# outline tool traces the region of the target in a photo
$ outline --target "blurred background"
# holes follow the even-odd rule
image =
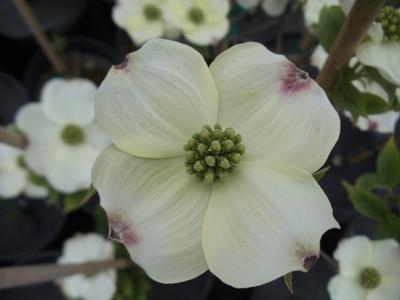
[[[106,237],[107,227],[103,211],[99,208],[97,196],[91,198],[82,205],[80,201],[87,192],[81,192],[68,195],[49,196],[44,199],[32,199],[23,195],[10,199],[0,199],[0,266],[9,266],[56,262],[61,255],[64,242],[78,233],[98,233]],[[114,0],[30,0],[27,1],[57,52],[62,56],[65,63],[67,76],[87,78],[97,84],[101,82],[111,65],[122,63],[125,55],[139,47],[133,43],[126,31],[115,24],[111,18]],[[282,278],[263,286],[238,290],[224,284],[208,272],[193,280],[181,284],[165,285],[150,281],[140,269],[118,271],[117,291],[112,299],[127,299],[176,300],[183,299],[204,300],[208,299],[251,300],[272,299],[325,300],[330,299],[326,287],[328,280],[335,272],[335,267],[328,261],[322,258],[308,274],[295,272],[293,279],[294,295],[290,294]],[[6,126],[12,123],[19,108],[26,103],[39,101],[41,88],[48,79],[59,76],[49,62],[11,0],[0,0],[0,124]],[[355,212],[341,181],[353,183],[360,174],[375,171],[376,156],[388,136],[376,132],[359,130],[349,118],[342,116],[341,136],[327,163],[331,168],[320,182],[334,208],[334,213],[342,228],[327,232],[322,239],[322,249],[330,256],[341,238],[358,234],[373,236],[374,225],[370,220]],[[246,41],[258,41],[277,53],[282,53],[315,78],[319,70],[310,65],[310,56],[318,43],[306,27],[300,1],[291,1],[280,16],[270,16],[261,8],[247,10],[233,2],[229,14],[230,26],[229,33],[216,44],[207,46],[192,44],[181,36],[177,39],[192,45],[210,62],[222,51],[231,45]],[[68,299],[55,282],[0,290],[0,300],[34,299],[47,300]],[[126,251],[115,243],[117,256],[126,257]]]

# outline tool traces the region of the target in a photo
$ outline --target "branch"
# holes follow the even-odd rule
[[[64,64],[61,58],[56,52],[53,47],[51,43],[45,34],[40,24],[29,6],[25,0],[13,0],[20,14],[29,28],[32,32],[43,51],[53,66],[56,71],[60,74],[64,73],[66,69]]]
[[[124,259],[118,259],[114,260],[99,261],[76,264],[43,264],[24,266],[19,266],[0,268],[0,288],[9,288],[52,281],[64,277],[76,274],[91,274],[110,269],[119,269],[134,265],[131,261]]]
[[[22,134],[18,133],[15,131],[11,129],[6,128],[2,126],[0,126],[0,143],[2,143],[10,145],[21,149],[25,149],[28,145],[28,141],[26,137]]]
[[[320,73],[317,78],[317,81],[322,88],[329,94],[334,88],[338,76],[339,68],[346,65],[366,35],[370,26],[376,18],[385,1],[383,0],[356,0],[334,43],[327,59]]]

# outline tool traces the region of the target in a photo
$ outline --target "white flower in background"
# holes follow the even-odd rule
[[[52,79],[46,83],[42,91],[40,103],[31,103],[24,106],[19,110],[16,119],[17,127],[25,133],[30,143],[24,153],[24,159],[27,165],[36,173],[45,177],[51,186],[62,193],[70,193],[89,188],[91,181],[91,169],[97,156],[107,145],[107,140],[95,124],[94,115],[94,99],[96,91],[96,87],[92,82],[85,79],[73,79],[69,80],[59,79]]]
[[[253,9],[258,5],[261,3],[263,9],[268,15],[273,16],[279,16],[284,13],[286,7],[289,1],[290,0],[237,0],[237,3],[241,6],[246,9]]]
[[[133,261],[141,265],[151,278],[164,283],[180,282],[194,278],[208,269],[226,283],[236,287],[248,287],[262,284],[295,270],[308,271],[317,259],[321,235],[330,228],[337,227],[329,201],[311,174],[322,166],[339,135],[340,119],[322,89],[302,71],[282,56],[273,54],[259,43],[246,43],[234,46],[217,57],[209,69],[201,55],[190,47],[176,42],[164,40],[150,40],[139,50],[129,55],[123,69],[119,66],[112,68],[99,88],[96,100],[96,118],[101,128],[114,143],[99,156],[93,170],[93,183],[100,195],[101,203],[107,214],[111,237],[123,243],[129,251]]]
[[[328,290],[332,300],[399,300],[400,294],[400,249],[399,245],[396,241],[391,239],[376,241],[370,241],[367,237],[361,236],[354,237],[342,240],[334,254],[335,259],[339,262],[339,274],[333,277],[328,284]]]
[[[0,144],[0,198],[4,198],[7,199],[16,197],[23,193],[31,198],[43,198],[47,196],[48,192],[46,188],[41,186],[35,185],[30,179],[28,171],[21,166],[22,150],[10,146],[5,144]]]
[[[377,20],[378,22],[373,25],[369,32],[370,39],[362,43],[358,48],[356,52],[357,57],[362,64],[376,68],[384,79],[400,87],[400,9],[396,9],[392,7],[384,7],[381,11]]]
[[[167,0],[166,10],[166,17],[169,23],[182,31],[186,39],[195,44],[200,45],[206,45],[215,44],[225,36],[229,29],[229,24],[228,15],[230,7],[229,0],[187,0],[183,1]]]
[[[58,281],[61,288],[65,295],[74,299],[91,300],[111,300],[116,290],[116,271],[111,269],[107,271],[97,273],[89,276],[82,274],[75,275],[64,278]],[[114,249],[112,243],[106,240],[98,234],[91,233],[83,235],[77,235],[64,242],[62,255],[58,260],[58,264],[66,264],[81,263],[93,261],[109,260],[114,258]]]
[[[310,64],[315,67],[321,70],[328,56],[327,52],[326,52],[321,44],[319,44],[314,50],[310,58]]]
[[[166,23],[164,16],[164,7],[166,0],[118,0],[112,11],[112,18],[115,23],[126,31],[134,42],[139,45],[150,39],[154,38],[161,37],[172,32],[172,27]],[[175,35],[176,31],[174,31]]]
[[[357,119],[356,126],[360,129],[366,131],[372,131],[384,134],[389,133],[393,133],[398,119],[399,119],[400,113],[395,111],[388,111],[383,113],[377,114],[368,115],[368,117],[361,116]],[[386,91],[377,83],[373,81],[369,82],[357,80],[352,82],[352,83],[360,92],[364,92],[379,96],[379,97],[389,103],[389,97]],[[396,91],[398,96],[400,96],[400,88]],[[345,114],[350,117],[352,117],[350,113],[346,112]]]
[[[304,14],[305,22],[308,27],[318,24],[319,20],[319,15],[324,6],[339,5],[339,0],[307,0],[304,5],[303,10]]]

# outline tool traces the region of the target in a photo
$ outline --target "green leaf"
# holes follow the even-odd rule
[[[349,195],[349,197],[355,209],[361,214],[365,216],[376,220],[380,220],[384,219],[387,214],[389,213],[389,209],[387,204],[380,198],[372,193],[362,188],[355,186],[351,185],[347,182],[343,182],[343,185],[346,189]]]
[[[86,189],[85,191],[82,191],[67,195],[64,198],[64,210],[67,214],[68,213],[77,209],[83,204],[83,200],[87,194],[87,193]]]
[[[367,73],[367,78],[368,80],[372,80],[376,82],[385,90],[388,95],[389,103],[390,105],[394,104],[394,103],[396,96],[396,92],[397,86],[389,82],[381,76],[377,69],[372,67],[368,67],[364,66],[364,69]]]
[[[394,238],[400,241],[400,217],[392,213],[388,213],[382,221],[378,223],[377,230],[377,234],[379,238]]]
[[[363,116],[367,115],[367,111],[366,102],[361,92],[350,82],[346,82],[342,81],[336,88],[334,92],[333,99],[334,103],[342,108],[351,112],[353,116],[358,116],[362,115]]]
[[[285,284],[288,289],[293,296],[294,293],[293,288],[292,273],[289,273],[284,276],[284,278]]]
[[[320,11],[319,21],[317,29],[317,32],[320,42],[326,51],[329,53],[330,50],[346,18],[345,14],[340,6],[326,6]]]
[[[331,168],[330,164],[329,166],[327,166],[313,173],[313,176],[316,181],[320,181],[329,170]]]
[[[388,103],[385,100],[378,96],[370,93],[361,93],[361,96],[365,103],[366,107],[366,113],[369,114],[376,114],[386,112],[390,107]]]
[[[382,185],[379,178],[377,174],[372,172],[370,173],[365,173],[358,177],[355,183],[356,186],[363,189],[370,190],[374,188],[378,187]]]
[[[378,157],[377,162],[377,172],[380,179],[383,183],[390,185],[396,185],[400,183],[400,154],[396,145],[395,141],[392,136],[387,142]]]

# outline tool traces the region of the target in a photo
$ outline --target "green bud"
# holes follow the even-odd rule
[[[234,139],[234,143],[237,144],[241,143],[242,141],[242,136],[239,134],[237,134]]]
[[[197,150],[200,155],[203,156],[207,153],[208,147],[204,144],[200,144],[197,146]]]
[[[227,158],[223,158],[218,162],[218,166],[224,169],[228,169],[230,168],[230,164]]]
[[[206,128],[203,127],[203,128],[200,133],[201,138],[205,141],[209,141],[211,136],[211,132]]]
[[[229,156],[230,161],[231,161],[236,164],[238,164],[241,160],[241,155],[238,153],[234,153]]]
[[[198,158],[198,156],[196,152],[194,151],[187,151],[185,155],[185,158],[187,162],[195,162]]]
[[[210,150],[215,154],[221,153],[220,152],[222,148],[221,145],[219,141],[212,141],[210,146]]]
[[[191,166],[187,166],[189,167],[186,167],[186,172],[190,175],[197,173],[196,172]]]
[[[210,183],[209,184],[214,182],[215,178],[214,172],[212,171],[207,171],[208,172],[205,172],[204,176],[204,180],[206,183]]]
[[[213,167],[217,164],[216,163],[215,157],[211,156],[206,156],[204,160],[207,165],[207,166],[212,167]]]
[[[227,128],[224,132],[224,138],[229,139],[233,139],[235,136],[235,131],[231,128]]]
[[[219,170],[217,173],[218,178],[222,181],[225,181],[227,178],[228,180],[229,174],[227,171]]]
[[[217,128],[217,129],[214,130],[214,133],[213,138],[217,140],[221,140],[223,137],[223,132],[222,130]]]
[[[202,161],[198,160],[200,161],[196,161],[194,165],[193,164],[193,169],[198,172],[201,172],[205,170],[205,166],[204,166]]]
[[[234,145],[234,143],[230,140],[224,140],[222,143],[222,148],[223,152],[229,152],[233,149]]]
[[[238,154],[243,155],[245,152],[245,146],[242,144],[238,144],[240,145],[235,146],[235,152],[240,153]]]

